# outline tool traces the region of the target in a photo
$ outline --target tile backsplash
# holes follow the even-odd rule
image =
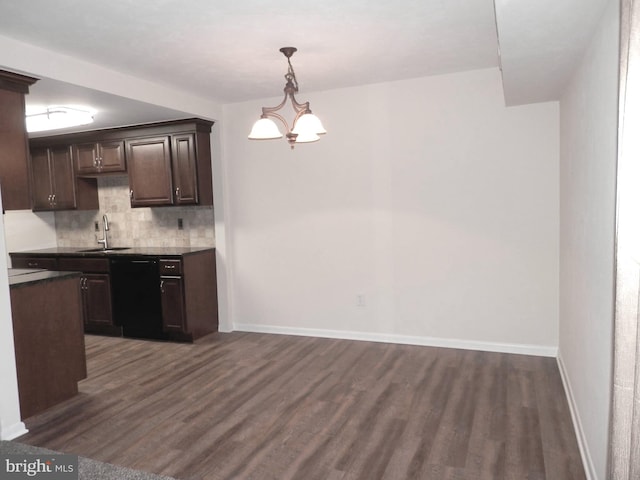
[[[215,247],[213,207],[173,207],[131,208],[129,200],[129,185],[127,176],[98,177],[99,211],[61,211],[55,213],[55,219],[57,243],[59,247],[98,247],[97,239],[102,237],[102,222],[103,214],[107,215],[110,229],[108,233],[110,246],[143,247]],[[183,223],[183,230],[178,228],[179,218]],[[98,222],[99,230],[95,232],[95,222]]]

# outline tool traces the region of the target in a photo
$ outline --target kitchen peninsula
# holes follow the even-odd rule
[[[30,269],[9,269],[9,279],[18,387],[21,415],[23,419],[34,415],[77,394],[78,390],[77,382],[87,377],[79,282],[80,273],[74,272],[54,272]]]

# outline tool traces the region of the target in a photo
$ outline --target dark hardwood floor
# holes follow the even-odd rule
[[[80,395],[26,421],[30,432],[17,441],[182,479],[300,479],[345,480],[360,479],[499,480],[581,480],[585,478],[566,400],[555,360],[548,358],[425,347],[261,334],[234,333],[210,335],[194,344],[178,344],[92,336],[86,336],[89,377],[80,383]]]

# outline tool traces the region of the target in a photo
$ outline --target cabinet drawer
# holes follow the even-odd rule
[[[56,258],[46,257],[41,258],[35,257],[11,256],[12,262],[12,268],[32,268],[52,270],[57,270],[57,263]]]
[[[106,258],[86,258],[72,257],[70,258],[60,258],[58,261],[58,269],[62,271],[77,271],[84,272],[109,273],[109,260]]]
[[[182,264],[181,260],[177,259],[160,259],[159,264],[160,271],[160,275],[182,275]]]

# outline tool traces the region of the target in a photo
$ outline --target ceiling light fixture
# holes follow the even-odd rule
[[[283,136],[273,118],[280,120],[287,130],[286,137],[293,150],[295,143],[305,143],[314,142],[320,139],[319,135],[327,133],[320,120],[310,111],[309,102],[299,103],[295,98],[294,94],[298,93],[298,83],[290,59],[297,50],[295,47],[284,47],[279,50],[286,56],[288,64],[288,71],[285,76],[286,82],[284,89],[285,96],[281,103],[274,107],[262,107],[262,114],[260,118],[253,126],[248,138],[254,140],[261,140],[282,138]],[[289,98],[295,113],[291,128],[283,116],[277,113],[286,103]]]
[[[26,116],[27,132],[36,132],[85,125],[93,122],[93,112],[72,107],[64,106],[50,106],[43,111],[27,114]]]

